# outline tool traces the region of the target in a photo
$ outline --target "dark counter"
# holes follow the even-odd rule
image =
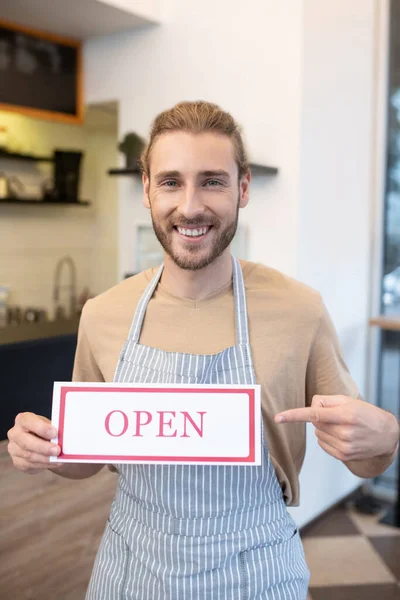
[[[5,330],[0,330],[0,440],[6,439],[7,431],[13,426],[16,415],[20,412],[32,412],[50,418],[51,412],[53,385],[54,381],[71,381],[74,358],[76,349],[78,320],[69,322],[34,324],[15,327],[13,332]]]

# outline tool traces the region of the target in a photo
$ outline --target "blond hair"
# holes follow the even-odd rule
[[[149,164],[151,151],[156,140],[163,134],[169,132],[182,131],[194,133],[214,132],[228,137],[233,141],[235,152],[235,159],[238,166],[239,179],[249,171],[249,164],[241,133],[240,127],[229,113],[224,111],[215,104],[203,101],[186,102],[178,103],[170,109],[164,111],[157,116],[153,122],[150,133],[150,141],[143,151],[140,160],[140,166],[149,178],[150,174]]]

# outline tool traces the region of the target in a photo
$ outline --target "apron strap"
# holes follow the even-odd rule
[[[236,345],[248,345],[249,343],[248,319],[245,287],[242,270],[239,261],[236,257],[232,256],[233,272],[233,287],[235,311],[236,335]]]
[[[165,264],[162,264],[147,286],[137,306],[132,324],[130,330],[128,338],[136,344],[139,340],[144,318],[146,313],[147,306],[156,288],[161,277],[162,272]]]
[[[242,270],[238,259],[232,256],[233,276],[233,285],[235,312],[236,340],[237,345],[249,344],[248,320],[247,315],[246,296]],[[147,306],[157,286],[161,277],[164,266],[163,263],[147,286],[138,304],[130,330],[129,335],[129,339],[135,343],[138,343],[144,319],[146,312]]]

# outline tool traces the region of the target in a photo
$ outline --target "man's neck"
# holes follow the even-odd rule
[[[162,275],[162,284],[169,292],[176,296],[197,301],[207,297],[225,285],[228,284],[232,277],[232,259],[229,248],[211,264],[202,269],[193,271],[180,269],[168,255],[164,255],[164,269]]]

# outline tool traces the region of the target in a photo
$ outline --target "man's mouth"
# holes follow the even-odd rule
[[[173,228],[183,237],[186,238],[197,239],[205,237],[211,228],[211,226],[206,226],[194,228],[195,227],[187,228],[177,226]]]

